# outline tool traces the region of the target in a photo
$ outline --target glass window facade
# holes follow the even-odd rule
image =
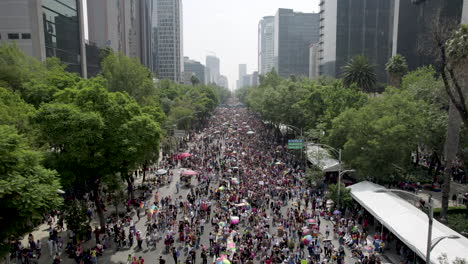
[[[320,18],[319,14],[307,13],[297,13],[290,9],[279,9],[276,15],[275,29],[275,63],[279,76],[288,77],[291,75],[302,76],[309,76],[309,45],[319,41],[319,32]]]
[[[48,57],[58,57],[61,61],[67,65],[67,70],[81,74],[80,57],[80,27],[79,18],[76,0],[43,0],[42,5],[46,55]]]

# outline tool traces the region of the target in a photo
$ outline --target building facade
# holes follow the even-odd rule
[[[312,79],[317,78],[319,74],[319,62],[320,64],[319,55],[319,51],[320,47],[318,43],[316,43],[309,46],[309,78]]]
[[[81,0],[63,0],[59,1],[55,0],[4,0],[0,2],[0,42],[15,42],[27,55],[32,56],[42,61],[49,57],[58,57],[62,63],[67,64],[67,71],[75,72],[86,78],[87,73],[85,43],[84,39],[83,6]]]
[[[218,80],[220,76],[220,59],[217,57],[213,55],[208,55],[210,56],[206,56],[206,68],[208,68],[209,69],[210,77],[208,81],[208,83],[213,83],[218,84]]]
[[[242,88],[243,76],[245,76],[247,73],[247,65],[245,64],[239,64],[238,71],[238,80],[236,82],[236,88]]]
[[[88,37],[89,41],[101,49],[108,47],[116,52],[120,51],[126,56],[139,59],[142,64],[151,69],[153,68],[152,57],[152,28],[151,30],[153,4],[153,0],[100,0],[98,1],[87,1],[88,19]]]
[[[205,70],[205,66],[199,62],[194,60],[190,60],[188,57],[184,57],[184,71],[186,72],[193,73],[193,75],[197,77],[200,81],[200,84],[207,84],[205,78],[206,73]]]
[[[260,21],[258,27],[258,68],[259,74],[263,75],[270,71],[274,66],[274,26],[275,16],[265,16]],[[239,76],[239,80],[241,80],[241,76]]]
[[[302,76],[308,76],[309,72],[309,45],[319,41],[319,25],[320,15],[313,13],[301,13],[295,12],[291,9],[279,9],[274,19],[274,65],[280,76],[287,77],[291,75]]]
[[[392,49],[393,13],[394,5],[394,1],[386,0],[321,0],[320,5],[320,64],[319,71],[320,75],[328,75],[334,77],[340,77],[342,73],[342,67],[351,59],[357,55],[363,55],[369,59],[376,67],[377,78],[379,82],[386,82],[387,78],[385,70],[385,65],[391,55]]]
[[[433,55],[427,52],[432,44],[430,40],[431,34],[431,29],[435,19],[439,16],[443,19],[448,19],[454,21],[460,21],[462,16],[463,0],[427,0],[415,2],[400,0],[395,0],[394,12],[392,56],[398,54],[403,55],[406,59],[410,70],[414,70],[419,67],[425,65],[433,64],[436,59]]]
[[[158,79],[169,79],[178,82],[182,82],[181,74],[184,70],[183,43],[182,0],[153,0],[153,15],[152,19],[153,23],[153,41],[152,45],[153,51],[153,59],[154,71]]]

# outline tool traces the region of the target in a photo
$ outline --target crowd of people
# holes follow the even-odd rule
[[[99,256],[109,248],[120,250],[136,247],[136,250],[163,248],[162,252],[152,259],[161,263],[206,263],[213,260],[217,263],[267,263],[349,263],[349,259],[367,264],[381,263],[380,257],[373,253],[383,251],[389,238],[384,234],[377,233],[370,239],[368,234],[369,218],[363,209],[349,208],[344,212],[330,210],[321,187],[311,185],[304,172],[305,164],[276,140],[275,131],[243,107],[223,107],[216,110],[204,130],[185,139],[181,144],[189,154],[184,157],[166,156],[158,166],[167,170],[167,175],[172,175],[174,169],[182,167],[182,174],[189,169],[194,172],[192,181],[175,183],[177,192],[165,193],[155,185],[147,184],[142,187],[141,195],[137,201],[129,201],[126,205],[129,210],[124,217],[109,217],[105,227],[92,230],[97,245],[85,250],[79,240],[64,247],[77,264],[98,263]],[[126,264],[142,264],[146,261],[141,256],[129,254]],[[60,254],[56,254],[53,264],[61,263]],[[138,229],[136,223],[145,221],[144,229]]]

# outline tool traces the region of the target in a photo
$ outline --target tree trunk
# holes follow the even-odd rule
[[[131,200],[135,199],[134,198],[134,183],[133,185],[134,181],[133,176],[129,176],[125,179],[127,180],[128,188],[128,193],[130,197]]]
[[[144,183],[146,179],[146,173],[147,167],[146,162],[143,166],[143,177],[142,182]]]
[[[101,229],[103,229],[105,226],[104,207],[104,206],[101,202],[99,189],[100,185],[99,181],[96,181],[93,187],[93,192],[94,200],[98,216]]]
[[[452,177],[452,168],[455,163],[456,159],[456,155],[458,151],[460,129],[461,125],[461,119],[460,115],[458,111],[452,103],[450,103],[446,140],[444,149],[445,163],[444,175],[442,189],[442,202],[441,219],[443,222],[447,222],[447,215],[448,207],[450,196],[450,188]]]

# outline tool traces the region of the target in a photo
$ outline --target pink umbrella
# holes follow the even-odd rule
[[[187,170],[181,173],[183,175],[198,175],[198,172],[191,170]]]
[[[187,157],[193,156],[189,153],[185,152],[186,153],[182,153],[181,152],[180,157],[186,158]]]

